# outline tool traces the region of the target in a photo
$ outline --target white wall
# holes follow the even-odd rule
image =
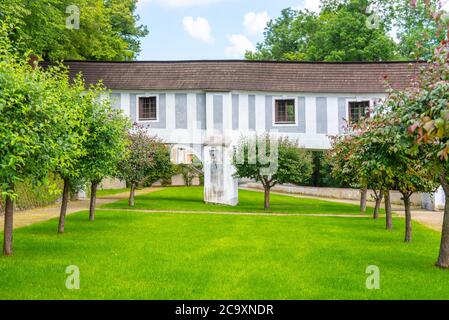
[[[276,132],[276,127],[271,133],[298,139],[301,146],[311,149],[328,149],[330,145],[329,135],[337,135],[339,131],[338,102],[338,97],[354,97],[358,100],[372,100],[386,97],[381,94],[356,94],[346,93],[338,94],[320,93],[316,94],[304,93],[260,92],[237,91],[229,92],[206,92],[206,108],[207,130],[197,130],[196,93],[205,93],[201,91],[162,91],[158,92],[132,91],[114,91],[114,93],[121,93],[121,107],[127,115],[130,115],[130,94],[146,94],[151,95],[163,93],[166,95],[166,128],[150,128],[149,132],[172,144],[202,144],[213,131],[213,95],[223,95],[223,119],[224,131],[231,139],[236,140],[241,135],[256,134],[248,129],[249,116],[248,95],[255,95],[256,107],[256,132],[260,134],[266,132],[266,107],[265,96],[272,96],[305,97],[306,105],[306,133],[290,132]],[[188,130],[176,130],[175,125],[175,93],[187,93]],[[316,134],[316,97],[327,97],[327,120],[328,134]],[[232,94],[239,94],[239,130],[232,131]],[[346,119],[348,116],[348,108],[346,108]]]

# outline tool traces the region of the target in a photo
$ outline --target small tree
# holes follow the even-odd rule
[[[0,189],[5,199],[4,236],[3,255],[11,255],[13,251],[13,228],[14,200],[17,196],[15,186],[18,182],[30,179],[35,182],[43,181],[59,160],[64,157],[60,144],[67,138],[67,132],[71,128],[65,125],[64,115],[69,112],[61,102],[59,86],[61,81],[64,76],[57,67],[44,70],[38,67],[29,65],[27,60],[21,59],[15,51],[8,38],[10,29],[5,22],[0,22],[0,28],[0,169]]]
[[[328,162],[330,163],[332,176],[338,181],[353,188],[360,189],[360,212],[366,212],[367,190],[367,185],[363,183],[358,171],[358,169],[354,162],[351,158],[359,152],[360,146],[355,136],[350,134],[338,135],[340,136],[331,137],[331,148],[327,153]]]
[[[121,160],[125,158],[128,140],[127,135],[131,125],[129,119],[120,111],[111,108],[109,99],[101,98],[106,93],[101,86],[95,86],[90,89],[90,103],[87,109],[87,114],[86,129],[88,133],[88,139],[85,140],[83,146],[85,150],[85,154],[80,160],[84,179],[90,182],[90,197],[89,220],[94,222],[95,216],[96,194],[99,183],[106,177],[116,175],[118,164]]]
[[[436,51],[432,60],[427,67],[422,69],[420,74],[410,89],[400,92],[394,91],[390,96],[391,105],[395,106],[395,110],[408,126],[408,131],[404,130],[404,136],[415,137],[415,146],[414,151],[423,158],[427,158],[431,162],[427,165],[439,175],[439,180],[444,190],[446,197],[440,251],[436,266],[449,269],[449,180],[448,176],[449,168],[449,71],[448,67],[449,61],[449,44],[447,41],[442,43]]]
[[[394,189],[399,191],[403,197],[406,221],[406,232],[405,241],[409,243],[412,239],[412,226],[411,205],[410,198],[416,192],[434,192],[438,186],[437,175],[434,169],[430,164],[429,159],[425,154],[416,152],[413,139],[406,134],[408,125],[408,121],[398,113],[397,101],[392,94],[388,99],[378,106],[378,115],[371,119],[366,120],[364,126],[366,129],[361,136],[361,142],[367,152],[363,155],[367,158],[365,169],[367,175],[375,176],[377,181],[387,189]]]
[[[168,170],[172,170],[172,165],[170,161],[170,153],[169,148],[165,145],[158,138],[149,136],[146,130],[136,125],[133,130],[128,135],[129,142],[128,145],[127,156],[118,164],[117,177],[125,181],[129,184],[130,188],[129,205],[134,207],[134,201],[135,191],[138,185],[150,181],[153,183],[166,175]]]
[[[58,228],[58,233],[64,233],[65,229],[65,220],[71,189],[81,180],[81,168],[80,159],[85,155],[86,151],[84,143],[88,138],[88,134],[86,125],[87,117],[87,108],[90,102],[89,99],[91,95],[89,92],[85,94],[85,86],[80,74],[71,83],[66,70],[64,70],[65,76],[60,78],[59,87],[59,102],[67,112],[64,116],[64,122],[66,126],[66,131],[59,144],[60,151],[63,151],[63,156],[59,158],[54,171],[60,176],[63,181],[63,189]]]
[[[425,160],[415,155],[411,151],[413,147],[413,139],[405,138],[401,135],[405,127],[398,118],[387,101],[386,105],[379,105],[374,117],[366,119],[356,124],[351,125],[347,135],[336,139],[332,153],[335,159],[334,174],[343,178],[353,180],[356,172],[356,183],[368,186],[374,190],[376,195],[376,204],[373,216],[378,217],[382,196],[387,195],[386,207],[387,211],[387,230],[392,228],[392,220],[389,199],[389,190],[399,190],[403,196],[406,221],[405,241],[410,242],[412,238],[412,226],[410,197],[417,191],[427,192],[434,191],[436,187],[435,178]]]
[[[235,176],[239,178],[249,178],[262,183],[264,190],[264,207],[267,211],[270,207],[270,192],[273,187],[278,184],[291,183],[300,185],[307,183],[310,179],[313,172],[313,162],[311,153],[298,147],[298,143],[292,141],[286,138],[274,138],[267,134],[265,137],[241,138],[238,148],[235,152],[233,158],[233,164],[236,170]]]

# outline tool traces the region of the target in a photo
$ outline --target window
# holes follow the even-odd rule
[[[293,99],[284,99],[282,100],[275,100],[275,123],[278,124],[295,124],[296,120],[295,111],[295,100]]]
[[[365,117],[369,117],[369,112],[370,102],[368,101],[362,101],[360,102],[349,102],[349,120],[351,123],[355,123],[359,121],[360,121],[360,119]]]
[[[139,97],[139,121],[152,121],[157,120],[157,112],[156,101],[156,97]]]

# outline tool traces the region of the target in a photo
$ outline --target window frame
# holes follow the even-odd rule
[[[366,117],[371,117],[371,113],[370,110],[373,104],[373,103],[372,99],[367,98],[365,99],[352,99],[347,101],[347,120],[350,124],[354,123],[352,119],[351,118],[351,103],[368,103],[368,110],[365,116]],[[361,119],[357,120],[360,121],[360,120]]]
[[[294,127],[298,125],[298,97],[284,96],[273,97],[272,108],[272,123],[273,127]],[[284,101],[286,100],[293,100],[294,102],[294,113],[295,111],[294,118],[295,116],[294,122],[276,122],[276,102],[279,101]]]
[[[159,122],[159,102],[158,95],[154,94],[142,94],[140,95],[136,95],[136,122],[139,123],[154,123]],[[141,119],[140,116],[140,99],[142,98],[154,98],[156,103],[155,102],[156,108],[156,118],[154,119]]]

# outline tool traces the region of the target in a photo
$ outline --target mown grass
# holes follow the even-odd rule
[[[305,198],[300,198],[289,196],[274,194],[271,195],[271,206],[270,210],[264,210],[263,206],[264,202],[264,195],[262,192],[243,190],[239,190],[239,203],[236,207],[208,204],[204,203],[203,198],[203,187],[172,187],[143,195],[137,196],[134,207],[129,207],[127,200],[123,200],[102,206],[102,208],[148,210],[173,210],[196,211],[225,212],[252,212],[259,213],[264,212],[268,213],[305,214],[355,214],[360,215],[359,206],[328,201]],[[368,214],[372,213],[369,210]]]
[[[0,299],[449,299],[449,272],[433,267],[438,250],[439,234],[418,224],[414,225],[414,243],[403,244],[403,219],[394,219],[395,227],[393,232],[384,231],[384,222],[365,218],[354,218],[299,216],[258,216],[179,214],[153,214],[138,212],[98,211],[96,222],[87,222],[87,211],[68,216],[65,235],[56,235],[57,219],[15,230],[15,256],[0,259]],[[71,264],[80,268],[81,290],[69,290],[65,288],[66,275],[65,270]],[[370,264],[380,267],[380,290],[368,290],[365,285],[367,277],[366,269]]]

